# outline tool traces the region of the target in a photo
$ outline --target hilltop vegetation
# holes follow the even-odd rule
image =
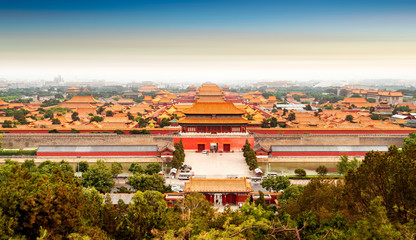
[[[93,187],[84,188],[81,181],[74,176],[71,166],[64,162],[58,163],[46,162],[36,167],[33,161],[26,161],[23,165],[9,160],[0,168],[0,239],[70,239],[414,239],[416,235],[415,219],[416,215],[416,162],[416,143],[408,140],[401,150],[392,145],[387,153],[369,152],[361,164],[345,170],[344,177],[336,181],[323,178],[315,178],[306,187],[292,186],[287,187],[279,199],[280,208],[264,205],[262,199],[247,202],[241,209],[234,211],[227,208],[221,213],[215,210],[202,194],[195,193],[187,195],[183,202],[172,208],[167,207],[162,193],[142,185],[133,197],[133,203],[127,205],[121,200],[115,208],[109,197],[101,194]],[[154,174],[158,169],[148,166],[148,174]],[[139,177],[140,171],[135,174]]]

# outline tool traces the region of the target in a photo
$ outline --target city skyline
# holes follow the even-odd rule
[[[103,79],[111,81],[135,81],[147,80],[164,82],[185,81],[199,81],[228,82],[267,80],[356,80],[385,78],[416,80],[416,34],[412,25],[416,19],[416,4],[410,1],[312,1],[290,1],[253,1],[125,1],[121,3],[113,1],[64,2],[44,1],[37,3],[30,1],[17,1],[2,3],[0,7],[0,30],[2,34],[0,41],[0,78],[15,79],[51,79],[59,73],[69,79]]]

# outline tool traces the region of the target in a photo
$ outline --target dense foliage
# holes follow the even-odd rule
[[[168,207],[163,197],[163,189],[148,189],[162,185],[156,172],[160,168],[155,164],[139,169],[137,164],[133,165],[134,175],[128,181],[140,190],[135,193],[130,204],[120,201],[115,207],[109,197],[101,194],[91,186],[84,188],[68,163],[45,161],[37,167],[32,159],[22,164],[8,160],[0,168],[0,239],[171,239],[338,239],[414,239],[416,235],[416,161],[416,145],[412,142],[407,142],[401,150],[392,145],[386,153],[368,152],[361,164],[345,169],[345,177],[337,180],[322,178],[316,178],[304,187],[291,185],[287,178],[269,178],[274,191],[284,190],[279,197],[280,208],[266,206],[263,193],[256,202],[248,200],[240,209],[233,211],[226,207],[223,212],[217,212],[202,194],[194,193],[186,195],[185,199],[174,207]],[[85,173],[90,171],[97,165],[111,177],[111,169],[95,163]],[[343,162],[351,163],[349,159]]]

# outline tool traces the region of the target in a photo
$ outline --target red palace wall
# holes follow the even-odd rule
[[[49,130],[31,129],[12,129],[6,128],[1,130],[4,132],[11,133],[48,133]],[[148,129],[152,135],[167,134],[177,133],[178,131],[179,130],[171,129],[167,130],[157,129]],[[82,133],[90,133],[105,132],[112,133],[115,131],[113,130],[93,129],[95,130],[79,130],[81,134]],[[72,131],[70,130],[58,130],[60,134],[61,133],[69,133]],[[122,131],[126,134],[130,134],[129,131],[131,130],[124,130]],[[134,130],[142,130],[140,129],[131,129]]]
[[[272,152],[271,155],[274,156],[340,156],[345,154],[349,156],[365,156],[367,152]]]
[[[37,156],[157,156],[160,154],[157,152],[84,152],[80,153],[72,152],[37,152]]]
[[[241,150],[245,143],[246,139],[247,139],[253,148],[254,144],[254,137],[199,137],[185,137],[187,138],[174,138],[174,143],[177,143],[182,139],[183,145],[185,150],[198,150],[198,144],[205,144],[205,150],[209,150],[210,148],[210,143],[218,143],[218,149],[219,151],[223,151],[223,145],[226,144],[230,144],[230,150],[234,151]]]
[[[327,130],[299,129],[253,129],[247,128],[248,132],[252,133],[261,134],[408,134],[412,132],[416,132],[416,128],[415,130],[341,130],[343,129],[337,130],[335,129]]]

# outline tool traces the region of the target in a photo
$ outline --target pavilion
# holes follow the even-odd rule
[[[246,133],[246,126],[250,122],[242,117],[245,111],[237,108],[232,102],[204,102],[196,101],[191,108],[183,111],[186,117],[177,121],[182,128],[182,133],[209,133],[213,134],[220,133]]]

